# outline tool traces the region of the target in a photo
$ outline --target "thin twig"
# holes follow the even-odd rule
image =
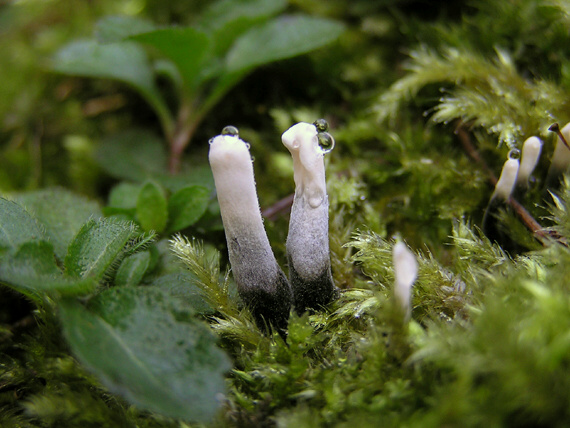
[[[294,194],[290,194],[284,198],[280,199],[272,205],[262,210],[262,216],[267,219],[271,220],[275,220],[277,218],[281,215],[288,213],[291,209],[294,197]]]

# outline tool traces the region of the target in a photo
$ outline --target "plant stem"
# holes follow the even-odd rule
[[[262,209],[262,216],[269,220],[276,220],[280,215],[288,213],[291,209],[292,204],[294,199],[294,194],[290,194],[276,202],[272,205],[266,208]]]
[[[183,151],[189,144],[197,128],[203,117],[203,113],[194,112],[189,102],[183,101],[178,114],[175,127],[171,135],[168,136],[170,150],[169,163],[169,172],[174,175],[179,172],[180,168]]]

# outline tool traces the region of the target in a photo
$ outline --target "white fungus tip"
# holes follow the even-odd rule
[[[415,255],[407,247],[403,242],[399,241],[393,246],[393,259],[395,282],[395,296],[406,315],[406,319],[409,319],[411,312],[411,288],[417,277],[418,271],[418,264]]]
[[[517,176],[517,183],[524,185],[527,183],[538,162],[542,148],[542,141],[536,136],[529,137],[524,143],[522,150],[522,155]]]
[[[318,135],[317,128],[312,124],[302,122],[292,126],[282,136],[282,141],[293,157],[294,179],[296,187],[295,192],[295,198],[305,198],[311,208],[317,208],[323,203],[326,197],[326,187],[324,163],[324,153],[318,143]]]
[[[514,187],[516,181],[519,168],[519,161],[516,159],[509,159],[504,163],[500,177],[495,187],[495,190],[492,196],[492,199],[496,198],[500,198],[507,201],[510,197]]]
[[[397,287],[410,288],[416,279],[418,271],[418,264],[415,256],[402,241],[395,243],[393,250],[393,259],[395,279]]]
[[[551,164],[554,169],[558,171],[565,171],[570,165],[570,151],[563,142],[559,136],[551,159]],[[568,143],[570,143],[570,123],[568,123],[560,131]]]

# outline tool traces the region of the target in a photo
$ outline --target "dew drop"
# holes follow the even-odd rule
[[[508,158],[511,159],[517,160],[521,157],[521,153],[519,149],[511,149],[508,154]]]
[[[210,138],[208,142],[209,142],[210,145],[213,144],[214,140],[214,138]]]
[[[322,205],[324,198],[323,194],[319,192],[315,192],[315,193],[309,196],[308,201],[310,207],[314,209],[315,208],[317,208]]]
[[[317,119],[317,120],[313,122],[313,124],[316,128],[318,132],[324,132],[328,130],[328,122],[324,119],[320,118],[322,119]]]
[[[249,150],[251,147],[250,143],[245,143],[246,148]]]
[[[334,138],[327,132],[319,132],[317,135],[318,140],[318,144],[323,153],[328,153],[334,149],[335,143]]]
[[[221,134],[224,135],[228,135],[232,136],[239,137],[239,131],[237,127],[229,125],[229,126],[224,127]]]

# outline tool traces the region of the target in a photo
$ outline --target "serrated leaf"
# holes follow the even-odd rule
[[[203,60],[205,59],[210,48],[210,40],[207,35],[191,27],[170,27],[157,30],[132,36],[130,39],[150,45],[157,49],[177,66],[183,79],[189,87],[193,87],[198,83],[197,79],[203,66]]]
[[[162,97],[155,84],[152,68],[148,60],[147,55],[142,46],[130,41],[108,44],[100,44],[95,40],[84,40],[73,41],[57,52],[52,62],[51,69],[55,72],[86,77],[113,79],[129,84],[138,91],[155,109],[162,118],[167,115],[168,109]]]
[[[200,219],[207,209],[210,198],[210,189],[200,186],[190,186],[180,190],[172,195],[168,202],[169,225],[167,229],[171,232],[183,229],[193,224]]]
[[[23,244],[14,254],[8,255],[0,260],[0,280],[18,291],[31,297],[37,297],[48,292],[56,292],[63,295],[70,295],[83,294],[95,290],[96,282],[90,279],[71,278],[64,276],[56,264],[54,251],[51,243],[44,241],[32,241]]]
[[[167,201],[162,188],[157,184],[151,181],[148,181],[142,187],[137,198],[136,212],[137,218],[143,230],[148,231],[153,230],[159,232],[163,231],[167,223],[168,217]]]
[[[21,206],[15,202],[0,197],[0,248],[16,249],[22,244],[29,241],[45,239],[45,235],[34,218]]]
[[[163,142],[153,134],[146,131],[135,129],[131,129],[113,135],[102,140],[95,152],[95,158],[99,166],[113,177],[136,181],[143,181],[147,178],[160,174],[167,174],[167,156]]]
[[[102,43],[109,43],[122,41],[130,36],[146,32],[152,31],[156,29],[156,25],[150,21],[139,17],[124,15],[119,16],[105,16],[96,23],[95,32],[98,41]]]
[[[344,26],[339,22],[327,19],[302,15],[295,16],[285,16],[274,19],[262,25],[253,28],[241,36],[230,50],[226,58],[226,65],[228,72],[235,72],[250,69],[260,65],[306,53],[323,46],[337,39],[344,30]]]
[[[89,218],[102,216],[101,210],[97,202],[93,201],[62,188],[53,188],[24,193],[17,196],[17,201],[23,205],[39,222],[45,229],[46,233],[54,247],[56,256],[61,260],[65,257],[68,245],[82,226]]]
[[[120,287],[106,290],[90,301],[87,308],[75,301],[65,301],[60,311],[65,336],[78,359],[92,371],[109,390],[121,395],[136,406],[171,417],[204,422],[210,420],[219,406],[217,395],[225,392],[224,373],[230,369],[229,359],[216,345],[216,339],[204,323],[192,317],[191,313],[169,294],[154,287]]]
[[[129,241],[139,236],[136,226],[131,223],[109,219],[89,220],[85,223],[69,246],[67,255],[64,262],[66,271],[70,276],[79,277],[92,277],[98,280],[102,279],[105,273],[122,252]]]
[[[115,284],[119,286],[133,286],[139,284],[147,271],[151,263],[151,255],[150,251],[146,250],[125,257],[121,263],[115,277]]]

